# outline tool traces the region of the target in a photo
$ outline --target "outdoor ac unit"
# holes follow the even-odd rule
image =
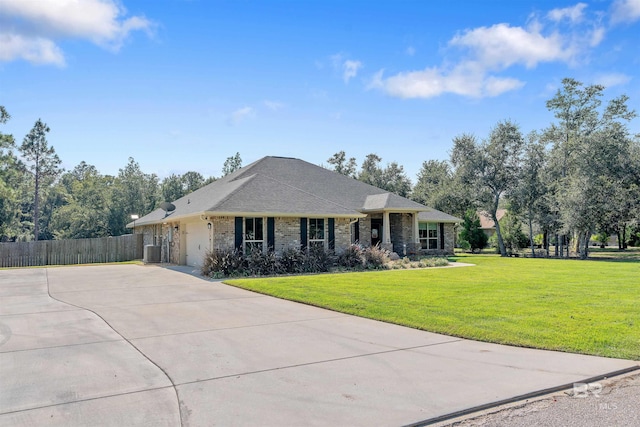
[[[161,263],[161,247],[156,245],[146,245],[144,248],[143,257],[143,261],[146,265],[146,263]]]

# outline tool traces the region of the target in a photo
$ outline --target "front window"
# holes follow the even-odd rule
[[[419,238],[422,249],[438,249],[438,230],[437,223],[419,223]]]
[[[309,243],[310,247],[320,247],[324,248],[325,234],[325,223],[323,218],[309,218]]]
[[[253,250],[263,251],[264,240],[263,223],[263,218],[245,218],[244,243],[245,254],[250,254]]]

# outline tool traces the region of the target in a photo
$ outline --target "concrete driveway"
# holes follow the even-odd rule
[[[169,425],[173,426],[242,425],[405,425],[494,402],[635,367],[637,362],[526,349],[475,342],[373,321],[260,295],[157,266],[120,265],[0,271],[0,425]]]

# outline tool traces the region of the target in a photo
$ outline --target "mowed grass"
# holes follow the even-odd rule
[[[640,262],[624,262],[507,258],[480,256],[459,256],[457,261],[476,264],[470,267],[332,274],[229,280],[228,284],[274,296],[360,316],[469,339],[520,346],[629,359],[640,360]]]

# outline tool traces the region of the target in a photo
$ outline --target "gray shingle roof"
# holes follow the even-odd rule
[[[429,222],[455,223],[459,223],[463,222],[462,219],[453,216],[435,209],[430,210],[425,212],[420,212],[418,215],[418,221]]]
[[[265,157],[183,197],[173,202],[177,209],[167,215],[161,208],[137,220],[136,225],[152,224],[164,221],[203,214],[225,215],[254,213],[279,215],[308,216],[362,217],[365,211],[389,209],[416,211],[426,211],[430,208],[397,195],[299,159],[269,156]]]
[[[391,210],[391,209],[400,211],[404,210],[415,211],[426,211],[430,209],[423,205],[400,196],[394,193],[381,193],[383,194],[378,194],[367,196],[364,204],[361,208],[362,211],[370,211]]]

